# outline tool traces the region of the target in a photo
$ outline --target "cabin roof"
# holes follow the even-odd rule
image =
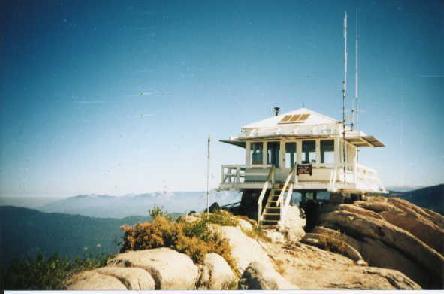
[[[267,128],[276,127],[280,127],[283,125],[288,125],[292,124],[297,125],[312,125],[331,124],[335,124],[339,122],[335,119],[311,110],[306,108],[299,108],[299,109],[278,115],[279,116],[273,116],[266,119],[248,124],[243,126],[242,129]],[[284,121],[285,118],[291,116],[296,116],[298,115],[302,116],[305,115],[307,116],[301,118],[303,119],[295,122],[289,121]]]
[[[342,124],[337,120],[306,108],[301,108],[277,116],[273,116],[262,120],[245,125],[241,129],[241,134],[235,137],[231,137],[227,140],[221,140],[221,142],[228,143],[242,147],[245,147],[245,141],[255,139],[276,139],[282,137],[305,138],[327,138],[336,137],[342,134]],[[373,136],[368,135],[361,131],[355,130],[351,131],[346,129],[346,140],[352,144],[359,147],[384,147],[384,144]]]

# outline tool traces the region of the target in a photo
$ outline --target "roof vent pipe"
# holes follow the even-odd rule
[[[273,108],[274,115],[277,116],[279,115],[280,107],[276,106]]]

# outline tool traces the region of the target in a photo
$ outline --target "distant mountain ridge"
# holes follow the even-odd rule
[[[399,197],[409,201],[417,205],[425,208],[430,209],[441,214],[444,214],[444,184],[440,184],[438,185],[425,187],[409,191],[390,191],[388,196],[395,197]]]
[[[123,235],[120,226],[127,224],[131,225],[139,222],[148,221],[151,219],[148,215],[144,216],[132,216],[119,219],[107,218],[96,218],[85,216],[56,213],[44,213],[36,210],[20,207],[4,206],[0,206],[0,265],[7,264],[14,259],[27,256],[32,256],[39,252],[45,255],[51,255],[56,253],[62,256],[71,257],[79,257],[87,255],[108,254],[113,254],[118,252],[119,248],[119,243]]]
[[[123,196],[101,195],[91,194],[93,195],[79,195],[56,201],[46,204],[38,209],[44,212],[54,212],[104,218],[120,218],[133,215],[146,215],[149,210],[156,206],[161,207],[165,210],[172,213],[182,213],[193,210],[197,211],[204,210],[206,205],[205,192],[152,192],[154,193],[132,194]],[[240,201],[241,194],[237,192],[215,192],[210,194],[210,203],[217,202],[222,205]]]

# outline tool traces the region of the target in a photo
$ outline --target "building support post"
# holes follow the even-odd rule
[[[250,166],[251,164],[251,143],[248,141],[246,141],[246,166]]]

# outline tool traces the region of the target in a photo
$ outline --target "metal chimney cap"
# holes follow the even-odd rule
[[[274,115],[277,116],[278,116],[280,111],[280,107],[276,106],[274,108],[273,106]]]

